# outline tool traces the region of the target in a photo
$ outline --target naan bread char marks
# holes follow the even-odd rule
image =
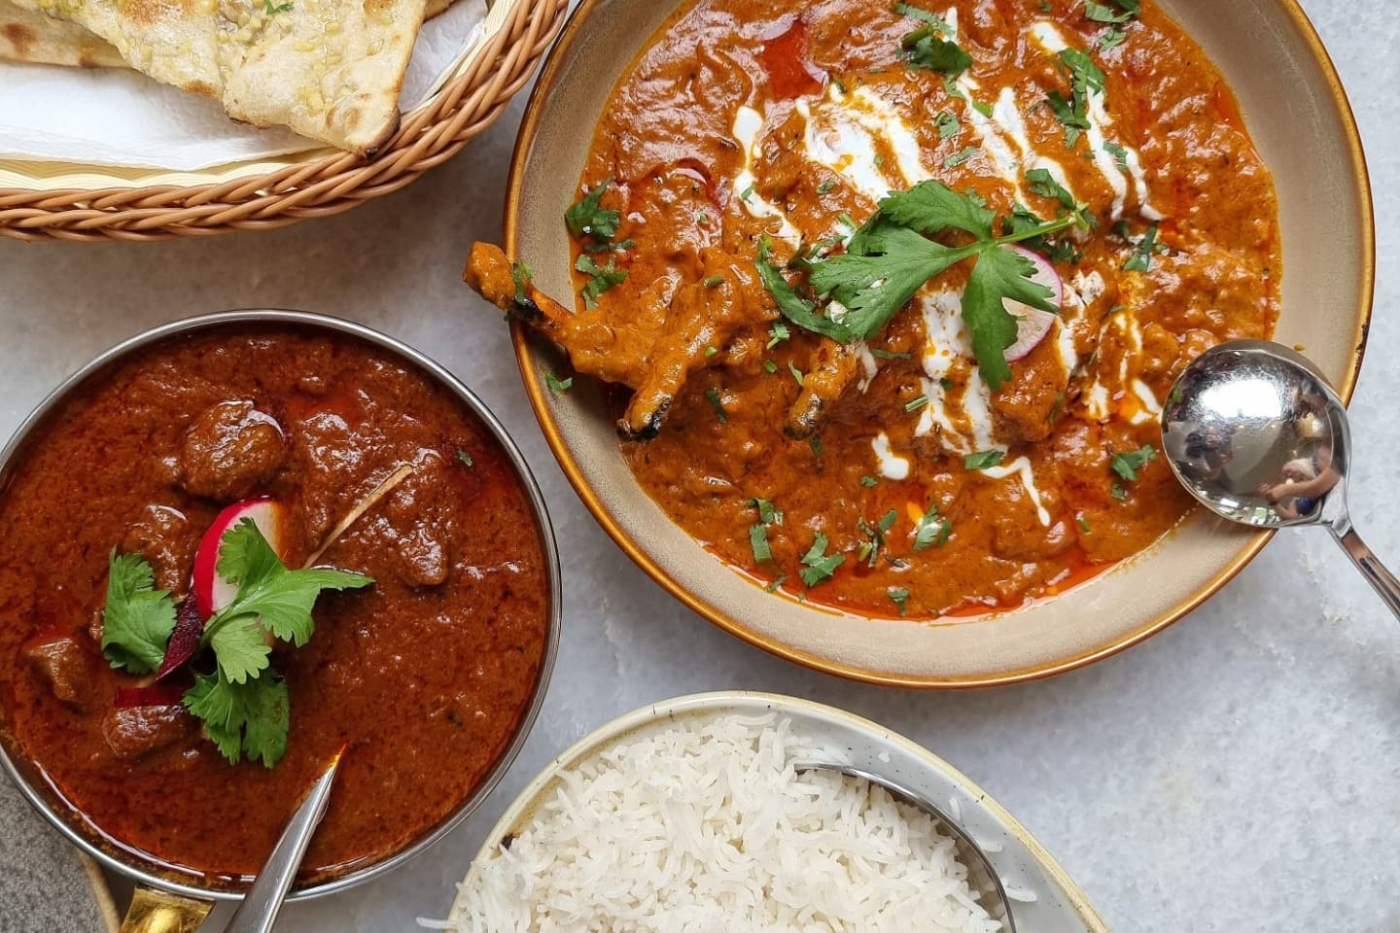
[[[361,154],[369,154],[385,142],[399,126],[398,94],[425,10],[425,0],[287,0],[278,4],[267,0],[0,0],[83,28],[108,42],[127,64],[158,81],[219,100],[231,117],[258,126],[284,125],[305,136]]]
[[[122,67],[126,64],[114,47],[88,30],[74,23],[52,17],[40,12],[20,8],[8,0],[0,0],[0,60],[90,68],[95,67]]]

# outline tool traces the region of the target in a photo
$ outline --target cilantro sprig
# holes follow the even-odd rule
[[[1047,93],[1047,101],[1056,117],[1065,127],[1067,148],[1073,148],[1084,131],[1091,128],[1088,114],[1090,93],[1104,93],[1106,77],[1102,70],[1083,52],[1071,47],[1059,51],[1058,57],[1061,64],[1070,77],[1071,95],[1068,100],[1058,88]]]
[[[999,237],[994,232],[995,213],[937,180],[929,180],[882,200],[875,215],[848,239],[845,253],[805,263],[811,296],[801,293],[771,261],[772,241],[761,239],[756,266],[760,278],[783,316],[793,324],[843,343],[872,339],[924,284],[965,260],[976,260],[962,299],[962,313],[983,378],[994,391],[1012,375],[1004,354],[1017,338],[1017,320],[1003,304],[1009,299],[1052,313],[1059,312],[1050,289],[1032,280],[1035,265],[1009,246],[1086,224],[1082,213],[1077,211],[1050,222],[1024,225]],[[946,233],[968,234],[973,240],[954,246],[930,239]]]
[[[586,193],[581,200],[567,209],[565,213],[565,223],[572,237],[579,242],[590,236],[595,242],[606,243],[616,235],[621,219],[620,211],[603,208],[601,202],[604,193],[614,180],[610,177]]]
[[[214,655],[211,673],[195,672],[195,684],[184,696],[184,705],[204,723],[205,732],[232,764],[245,754],[271,768],[285,753],[290,720],[289,694],[284,679],[271,667],[269,635],[301,648],[315,632],[312,608],[323,591],[362,588],[374,583],[368,576],[331,569],[288,570],[251,519],[243,519],[223,536],[215,572],[239,588],[234,600],[207,620],[198,648]],[[115,555],[111,555],[107,601],[104,611],[103,650],[112,666],[138,675],[158,670],[175,627],[177,609],[169,591],[155,591],[151,566],[140,554]]]

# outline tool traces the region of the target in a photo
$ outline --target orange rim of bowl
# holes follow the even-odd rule
[[[529,334],[520,322],[512,322],[511,331],[518,367],[530,402],[547,441],[568,481],[600,525],[635,564],[681,603],[725,631],[772,654],[814,670],[872,684],[917,689],[967,689],[1029,682],[1072,671],[1112,656],[1157,634],[1213,597],[1249,563],[1272,538],[1272,531],[1253,533],[1238,554],[1190,598],[1108,644],[1046,664],[986,675],[955,677],[898,674],[844,664],[759,633],[684,588],[627,533],[585,479],[577,459],[567,445],[554,418],[541,383],[531,377],[533,358]],[[1296,0],[1276,0],[1305,42],[1322,72],[1343,129],[1358,203],[1363,271],[1350,364],[1336,388],[1344,403],[1351,401],[1366,347],[1372,311],[1375,271],[1375,227],[1370,178],[1355,116],[1332,59],[1311,21]],[[582,33],[590,16],[604,0],[582,0],[565,24],[531,94],[512,157],[507,186],[504,221],[505,252],[513,260],[517,259],[519,208],[523,195],[525,166],[540,124],[547,96],[557,80],[564,55]]]

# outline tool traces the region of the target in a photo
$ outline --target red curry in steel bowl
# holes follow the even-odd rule
[[[446,372],[389,339],[344,322],[293,313],[251,312],[207,317],[159,329],[113,351],[70,380],[25,423],[0,464],[0,741],[13,777],[65,834],[111,865],[168,887],[206,894],[239,889],[258,871],[295,807],[333,756],[344,751],[328,810],[303,864],[299,888],[322,893],[385,869],[439,836],[490,790],[528,731],[545,690],[557,635],[560,588],[553,539],[539,494],[519,454],[484,406]]]

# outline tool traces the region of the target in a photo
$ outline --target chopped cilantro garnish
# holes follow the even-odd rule
[[[900,617],[906,616],[907,606],[907,602],[910,595],[908,590],[903,588],[892,588],[887,591],[888,596],[896,605],[899,611]]]
[[[753,556],[756,563],[762,563],[771,561],[773,557],[767,535],[767,527],[762,524],[757,524],[750,527],[749,536]]]
[[[1122,24],[1128,22],[1138,16],[1140,12],[1140,0],[1109,0],[1112,6],[1092,0],[1086,0],[1084,15],[1089,21],[1111,24]]]
[[[704,352],[704,356],[707,358],[711,358],[718,354],[719,352],[718,348],[711,346],[707,346]]]
[[[892,360],[908,360],[912,358],[912,354],[908,352],[894,352],[878,348],[868,348],[871,355],[877,359],[889,361]]]
[[[956,115],[949,111],[943,111],[938,114],[935,120],[941,139],[947,140],[955,137],[961,132],[961,124]]]
[[[828,539],[824,534],[817,532],[812,546],[802,559],[804,567],[800,572],[800,576],[807,587],[811,588],[832,577],[835,571],[845,560],[844,555],[838,554],[827,556]]]
[[[1156,253],[1164,251],[1165,247],[1157,243],[1158,229],[1157,225],[1153,223],[1148,229],[1144,237],[1135,244],[1133,253],[1123,266],[1123,271],[1146,272],[1150,270],[1152,256]]]
[[[782,585],[786,581],[787,577],[783,575],[772,581],[764,587],[765,592],[770,593],[775,593]]]
[[[770,328],[770,339],[767,344],[767,349],[772,349],[779,343],[790,339],[791,335],[790,330],[784,322],[780,320],[774,321]]]
[[[927,394],[922,394],[908,402],[904,406],[906,413],[913,413],[928,406],[929,400]]]
[[[267,15],[271,16],[280,13],[292,11],[293,7],[292,2],[285,2],[279,5],[275,5],[269,0],[263,0],[264,9]]]
[[[596,307],[598,297],[604,292],[625,281],[628,276],[628,270],[616,268],[615,259],[609,259],[607,266],[600,266],[588,255],[580,254],[575,265],[576,270],[590,277],[581,292],[584,298],[586,307],[591,308]]]
[[[1110,491],[1113,498],[1120,501],[1127,499],[1127,492],[1125,488],[1118,483],[1114,483],[1112,486]]]
[[[740,199],[745,202],[749,202],[752,196],[755,192],[755,184],[749,184],[740,195]]]
[[[765,524],[771,524],[782,525],[784,515],[782,511],[778,510],[770,500],[759,498],[748,499],[747,507],[758,510],[760,521]]]
[[[515,288],[515,294],[514,299],[516,304],[523,307],[527,305],[529,301],[527,291],[532,279],[532,271],[528,264],[521,261],[512,264],[511,273]]]
[[[797,291],[783,276],[780,270],[770,263],[772,244],[766,235],[760,238],[757,258],[755,264],[760,280],[785,318],[804,329],[818,333],[844,343],[852,340],[852,332],[844,325],[819,314],[814,302],[801,296]]]
[[[954,79],[972,66],[972,58],[955,42],[940,36],[952,34],[945,25],[936,26],[927,23],[904,36],[901,42],[902,55],[908,67],[939,72]]]
[[[763,369],[770,374],[775,374],[778,370],[778,366],[773,360],[765,360],[763,363]]]
[[[724,283],[725,279],[723,275],[713,275],[703,280],[704,287],[708,289],[713,289],[718,287]]]
[[[859,480],[860,484],[864,487],[871,488],[878,486],[878,480],[870,475],[862,475]]]
[[[705,395],[714,409],[718,421],[722,424],[727,424],[728,420],[719,389],[712,387],[705,391]]]
[[[1100,52],[1106,52],[1122,44],[1126,39],[1126,32],[1122,29],[1118,27],[1112,27],[1104,32],[1099,39],[1097,43],[1097,47]]]
[[[1067,210],[1074,211],[1078,209],[1078,205],[1072,194],[1055,179],[1048,169],[1042,168],[1036,168],[1028,171],[1026,177],[1030,184],[1030,190],[1034,193],[1043,197],[1056,200]]]
[[[947,157],[944,161],[944,168],[953,168],[963,164],[981,152],[980,148],[974,147],[967,147]]]
[[[915,551],[921,551],[936,545],[940,547],[947,543],[952,531],[951,523],[940,515],[936,507],[931,505],[920,519],[915,528],[915,537],[913,547]]]
[[[857,560],[867,562],[867,567],[874,568],[885,546],[885,533],[889,531],[898,519],[898,514],[896,510],[891,509],[879,522],[873,529],[863,518],[858,521],[859,528],[867,536],[868,541],[862,544]]]
[[[1091,92],[1103,93],[1105,85],[1105,75],[1084,53],[1072,48],[1060,50],[1059,60],[1069,72],[1071,80],[1071,97],[1067,100],[1059,90],[1051,90],[1047,96],[1051,109],[1066,129],[1066,145],[1073,148],[1083,131],[1090,128],[1088,117],[1088,97]]]
[[[965,469],[971,471],[980,471],[995,467],[1004,460],[1005,452],[997,449],[993,449],[985,451],[967,454],[964,459]]]
[[[835,189],[839,185],[836,181],[829,179],[820,184],[817,189],[817,193],[820,195],[824,195]]]
[[[466,451],[459,449],[456,452],[457,459],[465,466],[469,468],[474,467],[474,460]]]
[[[696,221],[698,225],[705,226],[709,224],[710,220],[709,214],[705,211],[700,211],[696,213]]]
[[[1107,141],[1104,146],[1105,151],[1112,155],[1118,168],[1126,174],[1130,169],[1127,150],[1122,145],[1112,141]]]
[[[820,458],[824,452],[824,448],[819,436],[814,436],[809,439],[809,446],[813,452],[814,455]]]
[[[1126,481],[1136,481],[1138,477],[1138,471],[1156,458],[1156,449],[1150,444],[1146,444],[1138,450],[1116,455],[1112,458],[1111,469]]]
[[[797,384],[802,388],[805,384],[805,375],[796,366],[791,360],[788,363],[788,368]]]
[[[897,2],[892,5],[892,11],[899,15],[915,19],[937,30],[943,35],[951,35],[954,31],[948,22],[931,12],[904,2]]]
[[[599,242],[608,242],[616,235],[621,218],[620,212],[601,207],[601,200],[604,193],[613,180],[610,176],[589,192],[577,203],[571,206],[565,213],[565,220],[567,228],[574,240],[582,240],[586,235]]]
[[[1087,519],[1081,515],[1076,518],[1077,526],[1084,532],[1088,534],[1091,530],[1091,526]]]
[[[566,378],[562,380],[551,370],[546,375],[546,380],[549,390],[555,395],[559,395],[569,390],[572,386],[574,381],[572,376]]]

